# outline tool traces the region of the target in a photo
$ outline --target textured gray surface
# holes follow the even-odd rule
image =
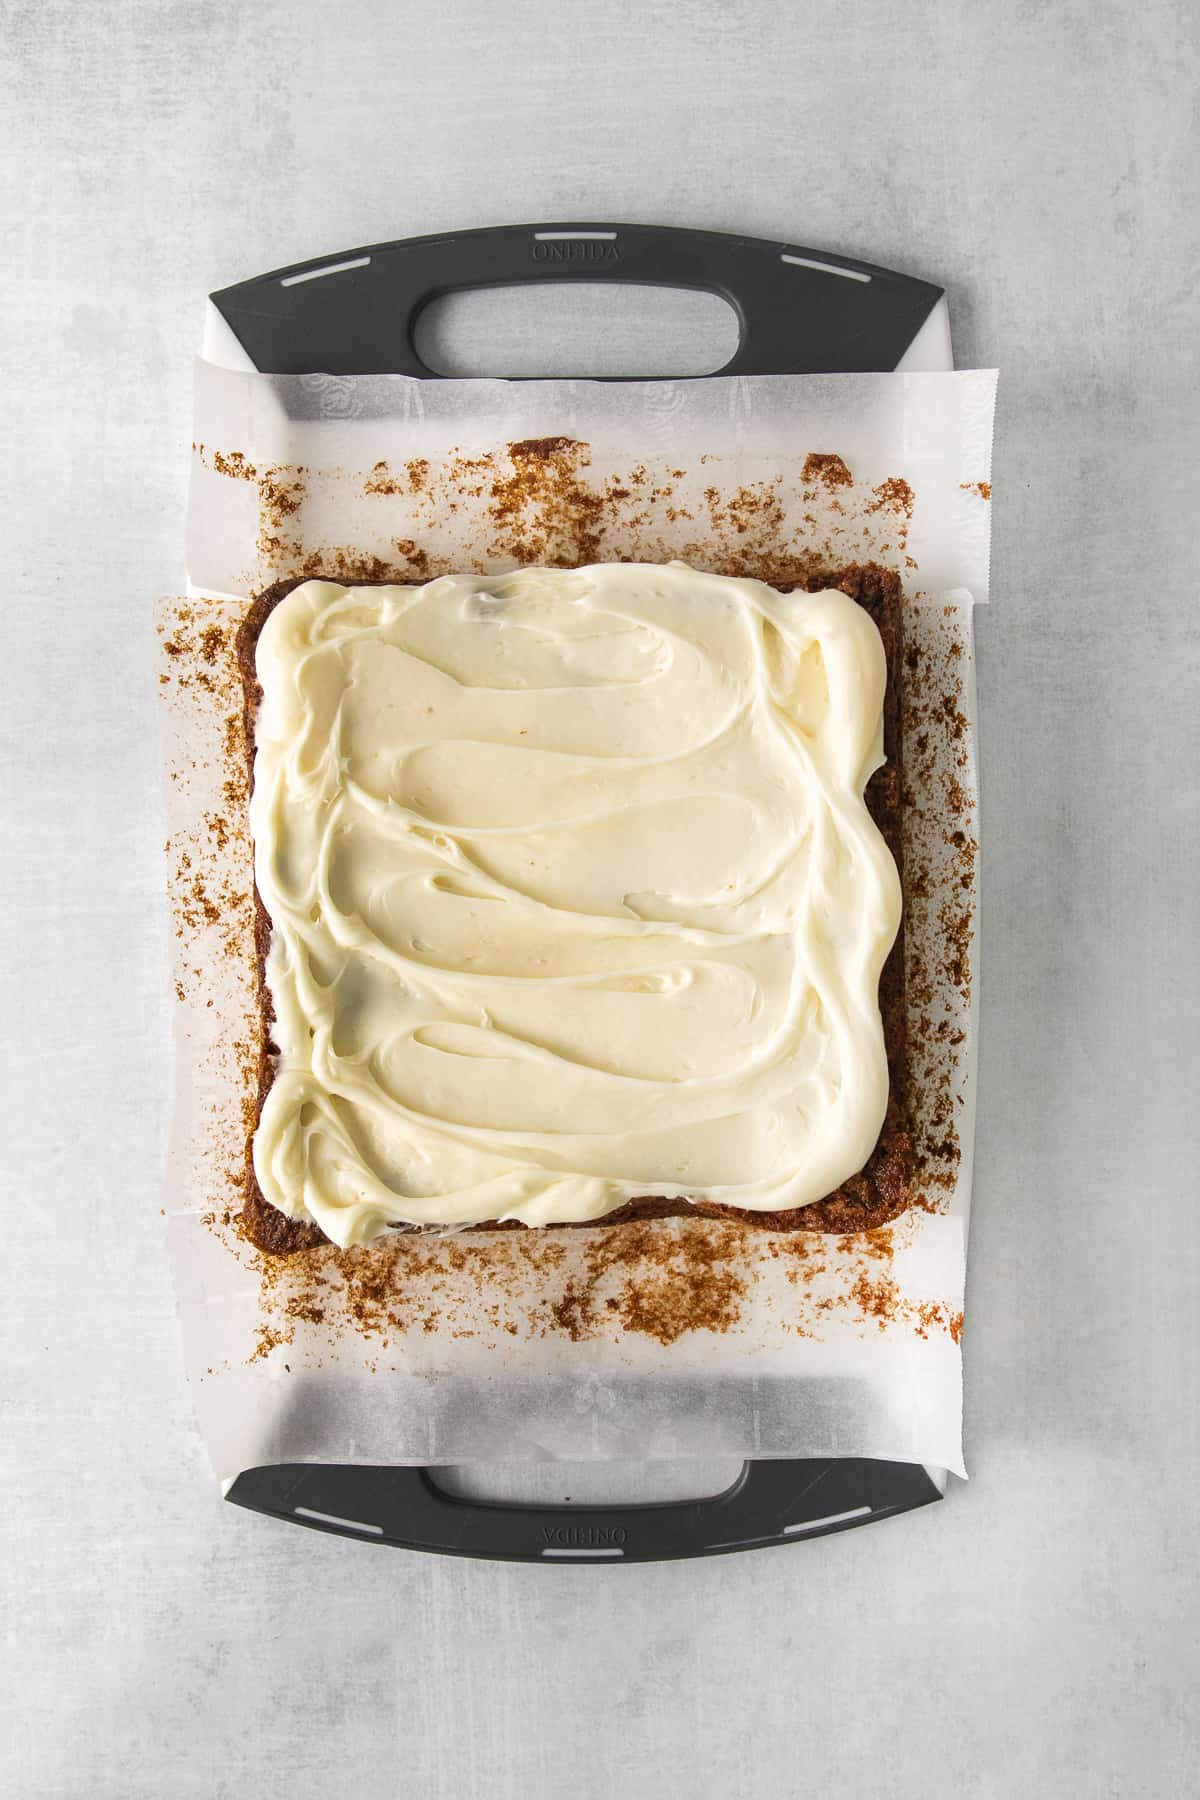
[[[1196,1193],[1198,726],[1196,209],[1198,30],[1189,4],[962,5],[809,4],[537,5],[70,4],[9,1],[0,13],[4,66],[0,158],[9,190],[0,523],[7,572],[3,782],[4,1246],[12,1276],[1,1325],[5,1657],[0,1787],[14,1796],[466,1796],[1183,1794],[1194,1779],[1197,1662]],[[948,283],[960,361],[1001,365],[992,610],[979,625],[987,844],[985,1020],[967,1357],[969,1485],[912,1519],[780,1552],[645,1569],[509,1569],[421,1560],[279,1529],[219,1504],[190,1424],[155,1200],[166,1128],[167,986],[149,602],[179,583],[191,354],[206,288],[296,258],[407,232],[578,212],[735,228],[838,248]]]

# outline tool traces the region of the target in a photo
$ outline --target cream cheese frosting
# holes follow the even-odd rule
[[[289,1218],[313,1220],[339,1246],[368,1242],[390,1226],[460,1226],[514,1219],[532,1226],[598,1219],[636,1195],[711,1199],[753,1212],[820,1201],[867,1161],[885,1117],[889,1080],[878,1000],[879,974],[900,922],[897,868],[862,799],[866,781],[882,760],[883,644],[869,615],[841,591],[789,594],[674,563],[449,576],[420,586],[352,587],[309,580],[276,605],[257,640],[258,707],[251,820],[257,885],[273,929],[266,967],[278,1054],[252,1148],[263,1196]]]

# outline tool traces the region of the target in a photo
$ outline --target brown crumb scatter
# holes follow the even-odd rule
[[[849,1236],[843,1236],[838,1239],[838,1250],[856,1253],[872,1261],[890,1261],[894,1254],[894,1233],[891,1226],[883,1226]]]
[[[915,495],[909,483],[901,477],[889,477],[873,489],[874,500],[868,511],[873,512],[892,511],[906,521],[911,520],[915,504]]]
[[[204,627],[199,634],[198,645],[199,654],[204,663],[210,667],[214,665],[224,650],[226,641],[224,629],[215,623]]]
[[[286,1310],[289,1317],[314,1324],[322,1323],[325,1316],[324,1308],[299,1296],[293,1296],[287,1301]]]
[[[259,501],[260,517],[264,532],[272,528],[278,531],[286,520],[300,511],[305,491],[305,483],[298,470],[291,473],[273,466],[262,473],[259,479]]]
[[[213,452],[212,465],[218,473],[231,478],[252,481],[257,480],[257,470],[241,451],[225,453],[218,450]]]
[[[812,452],[807,456],[801,472],[802,482],[808,485],[819,485],[830,491],[853,485],[853,476],[845,461],[838,454]]]
[[[292,1333],[274,1326],[268,1322],[263,1322],[257,1329],[255,1347],[246,1361],[251,1364],[257,1361],[266,1359],[274,1349],[290,1344],[295,1340]]]
[[[522,562],[545,562],[559,567],[584,564],[598,559],[602,540],[600,525],[605,503],[602,495],[589,484],[583,473],[591,462],[589,446],[565,436],[513,441],[508,445],[511,473],[493,472],[487,509],[496,533],[492,547],[495,554],[513,554]]]
[[[410,538],[398,538],[392,539],[393,545],[403,559],[407,569],[407,579],[411,582],[425,582],[431,574],[430,561],[427,551]]]
[[[853,1299],[867,1317],[876,1321],[881,1328],[897,1319],[901,1309],[902,1297],[898,1284],[891,1276],[883,1275],[873,1280],[864,1274],[859,1276],[851,1291]]]
[[[325,1242],[284,1258],[259,1253],[267,1309],[292,1321],[326,1315],[332,1299],[338,1300],[340,1314],[365,1337],[446,1329],[473,1336],[478,1327],[457,1325],[453,1308],[473,1294],[472,1309],[495,1331],[508,1335],[561,1335],[576,1343],[625,1331],[671,1344],[690,1331],[726,1332],[736,1326],[752,1276],[746,1265],[743,1229],[717,1220],[692,1221],[656,1220],[586,1232],[575,1241],[570,1274],[560,1273],[567,1254],[561,1234],[520,1229],[470,1233],[457,1238],[401,1230],[365,1250],[340,1251]]]
[[[395,477],[386,461],[379,461],[373,467],[371,472],[364,481],[364,492],[370,495],[379,495],[386,496],[402,494],[406,491],[405,485]]]
[[[404,580],[404,571],[399,565],[387,561],[373,554],[365,555],[346,547],[324,547],[308,553],[302,559],[296,572],[303,579],[323,579],[351,584],[358,582],[398,582]]]

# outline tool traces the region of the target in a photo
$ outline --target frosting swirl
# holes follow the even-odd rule
[[[864,1164],[880,1132],[889,1092],[877,984],[901,917],[898,871],[862,800],[866,781],[882,759],[883,646],[869,615],[840,591],[789,594],[671,563],[444,577],[420,587],[349,587],[313,580],[294,589],[266,619],[257,646],[259,705],[251,817],[257,886],[273,927],[267,969],[279,1056],[254,1139],[254,1167],[265,1198],[291,1218],[311,1218],[339,1245],[367,1242],[391,1224],[454,1226],[513,1219],[534,1225],[599,1218],[633,1196],[703,1197],[758,1211],[819,1201]]]

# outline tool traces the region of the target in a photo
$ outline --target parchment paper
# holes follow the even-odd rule
[[[165,1208],[199,1426],[221,1478],[268,1461],[431,1462],[699,1454],[879,1456],[962,1470],[960,1346],[974,1100],[973,942],[977,901],[972,603],[987,597],[993,373],[740,378],[661,383],[413,381],[400,377],[270,377],[198,364],[189,541],[190,596],[161,607],[169,888],[176,933],[176,1108]],[[917,1204],[892,1225],[850,1237],[775,1233],[696,1218],[612,1228],[390,1237],[383,1246],[270,1261],[242,1240],[237,1227],[257,1060],[251,852],[245,827],[244,739],[233,640],[249,595],[273,579],[306,572],[416,580],[445,571],[625,558],[668,559],[779,581],[868,559],[899,569],[906,580],[905,759],[906,963]]]

